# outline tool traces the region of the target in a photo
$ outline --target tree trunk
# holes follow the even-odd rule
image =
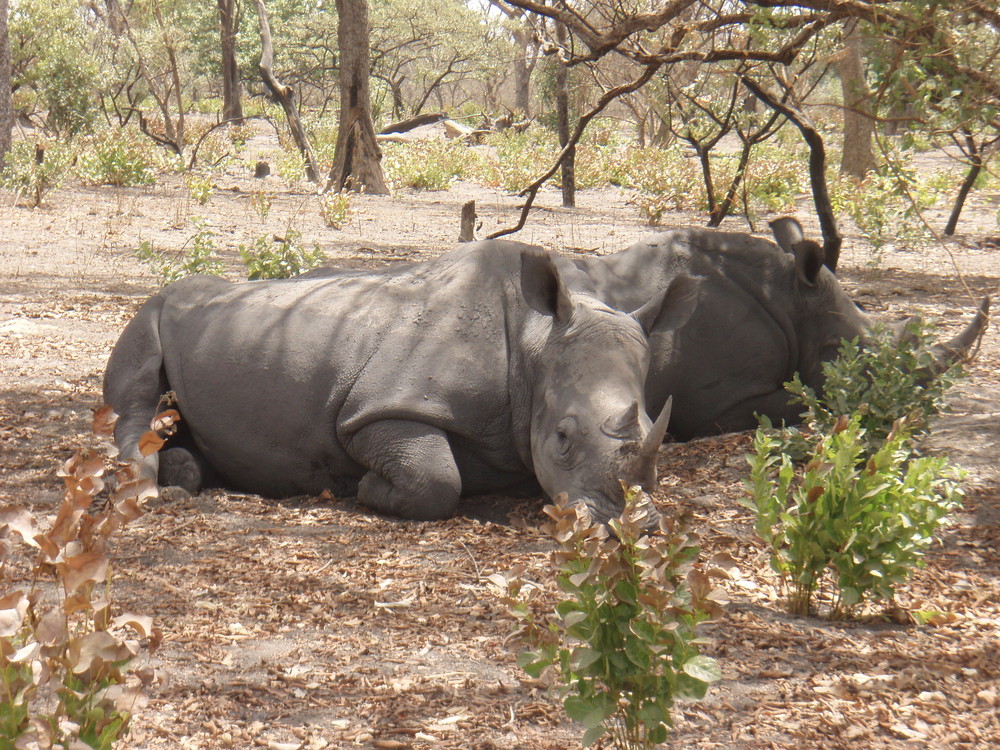
[[[556,60],[556,93],[557,127],[560,149],[566,149],[570,139],[570,120],[568,86],[568,77],[566,65],[560,60]],[[562,163],[561,169],[562,195],[562,203],[564,207],[575,208],[575,143],[569,149]],[[556,33],[556,40],[560,45],[564,45],[566,40],[566,30],[563,24],[557,22]]]
[[[832,272],[836,273],[842,242],[826,181],[826,158],[824,142],[821,135],[804,113],[789,104],[780,101],[747,76],[741,76],[740,80],[751,92],[767,106],[789,119],[799,130],[810,149],[809,168],[810,180],[814,203],[823,236],[824,263]]]
[[[241,86],[236,54],[235,9],[235,0],[217,0],[220,14],[220,44],[222,63],[223,87],[223,120],[236,124],[243,124],[243,114],[241,100]]]
[[[965,145],[962,149],[969,159],[969,169],[957,195],[944,231],[944,236],[953,236],[956,230],[958,222],[966,200],[985,164],[987,158],[986,153],[990,148],[1000,140],[1000,136],[979,146],[970,132],[966,131],[964,135]]]
[[[378,146],[372,121],[369,84],[370,70],[369,29],[367,0],[335,0],[338,16],[338,43],[340,51],[340,122],[333,166],[327,185],[327,190],[341,191],[347,189],[363,191],[372,194],[389,194],[380,163],[381,152]]]
[[[291,133],[306,161],[306,176],[310,181],[318,183],[320,179],[320,173],[308,137],[299,117],[293,90],[280,82],[273,74],[273,50],[269,20],[263,0],[255,0],[260,24],[261,46],[262,50],[259,68],[263,82],[274,98],[278,100],[285,111]]]
[[[874,122],[871,109],[870,92],[865,80],[862,56],[862,39],[857,27],[857,20],[847,21],[844,38],[845,48],[838,64],[844,103],[844,142],[840,172],[861,179],[877,167],[872,148],[872,141]]]
[[[533,54],[531,48],[532,34],[529,29],[525,28],[514,31],[514,37],[518,50],[514,57],[513,63],[514,71],[515,108],[520,114],[522,120],[532,117],[531,106],[531,94],[530,81],[533,64]]]
[[[8,0],[0,0],[0,170],[4,166],[6,154],[10,151],[13,123],[12,87],[11,84],[11,56],[9,44],[8,23]]]

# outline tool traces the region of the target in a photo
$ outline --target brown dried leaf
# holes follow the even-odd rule
[[[34,658],[39,652],[41,648],[41,644],[37,642],[31,642],[16,651],[16,652],[7,658],[12,663],[19,663]]]
[[[0,528],[6,526],[19,535],[25,543],[32,547],[39,548],[39,543],[34,539],[38,533],[33,516],[27,509],[19,506],[6,506],[0,510]]]
[[[141,456],[146,457],[160,450],[165,443],[165,439],[161,437],[154,431],[151,430],[144,433],[140,438],[138,446]]]
[[[58,609],[51,609],[41,618],[35,628],[35,637],[42,645],[54,646],[64,644],[68,637],[66,618],[65,614]]]
[[[92,432],[99,437],[109,439],[113,439],[114,427],[118,417],[110,405],[105,404],[93,411]]]
[[[28,599],[22,591],[16,590],[0,598],[0,637],[8,637],[17,633],[22,624],[29,605]]]
[[[92,608],[90,597],[84,594],[77,592],[69,596],[64,600],[63,605],[64,612],[68,616],[80,611],[89,610]]]
[[[97,552],[85,552],[68,558],[57,566],[61,571],[65,588],[68,593],[72,593],[85,584],[107,580],[109,561],[104,554]]]
[[[177,422],[181,420],[181,416],[177,410],[169,409],[156,415],[151,422],[151,430],[158,432],[172,428]]]
[[[112,619],[112,623],[114,627],[130,627],[137,632],[144,638],[150,637],[154,633],[153,618],[149,616],[126,613]]]
[[[95,631],[76,638],[71,639],[69,643],[68,656],[70,667],[74,673],[81,674],[91,669],[96,663],[100,665],[124,660],[132,657],[133,653],[125,644],[121,643],[105,631]]]

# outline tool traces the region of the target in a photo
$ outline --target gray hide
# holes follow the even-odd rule
[[[818,390],[823,384],[822,363],[835,357],[842,338],[864,337],[869,322],[824,265],[821,246],[805,238],[796,220],[782,217],[771,225],[780,248],[770,241],[746,234],[704,230],[675,230],[654,235],[618,253],[601,257],[580,257],[560,262],[567,285],[593,294],[619,309],[629,309],[682,275],[702,276],[698,303],[687,325],[677,330],[655,330],[651,335],[652,361],[646,389],[646,404],[653,414],[670,395],[674,396],[670,432],[680,439],[756,427],[755,412],[768,415],[774,422],[798,423],[801,406],[791,404],[783,385],[798,370],[804,383]],[[988,302],[963,335],[939,348],[953,359],[966,351],[985,326]]]
[[[655,478],[655,455],[664,433],[666,416],[650,424],[642,393],[650,355],[646,330],[673,328],[688,320],[697,296],[697,282],[685,275],[645,296],[627,315],[585,294],[567,292],[549,254],[519,243],[495,241],[466,245],[431,262],[373,271],[348,271],[311,278],[233,284],[214,277],[189,277],[167,287],[147,301],[125,329],[110,358],[105,377],[104,398],[120,416],[115,435],[124,459],[139,459],[138,442],[165,391],[174,391],[183,420],[176,447],[144,460],[144,472],[195,491],[211,476],[223,486],[278,497],[332,490],[384,512],[416,519],[442,518],[454,513],[461,495],[499,491],[536,478],[548,495],[566,492],[572,501],[586,503],[602,521],[621,510],[620,480],[648,484]]]

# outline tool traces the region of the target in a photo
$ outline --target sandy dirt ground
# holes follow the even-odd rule
[[[516,667],[516,649],[506,642],[513,626],[487,577],[524,564],[533,580],[551,581],[550,542],[539,534],[540,499],[482,498],[449,522],[416,523],[375,516],[347,501],[307,498],[281,502],[216,490],[190,498],[157,499],[114,545],[114,596],[121,609],[153,615],[165,634],[161,649],[142,661],[163,670],[166,680],[149,689],[150,704],[136,716],[125,748],[575,748],[583,730],[565,718],[558,701]],[[967,505],[899,597],[900,607],[951,613],[940,627],[786,617],[775,578],[740,498],[749,438],[744,433],[663,446],[656,502],[666,512],[689,512],[707,557],[724,551],[738,560],[740,572],[724,583],[731,600],[722,619],[703,628],[725,675],[701,703],[678,705],[670,748],[990,748],[1000,743],[1000,336],[993,325],[948,415],[939,420],[931,445],[969,468]],[[292,227],[342,265],[363,266],[433,256],[455,245],[461,204],[476,198],[483,235],[515,220],[516,198],[465,182],[441,192],[355,197],[348,223],[339,231],[325,227],[310,189],[273,177],[257,180],[236,166],[223,175],[209,204],[195,204],[180,177],[167,175],[145,188],[89,187],[70,181],[37,210],[0,191],[0,503],[26,503],[42,514],[57,506],[61,491],[55,467],[85,441],[92,410],[100,404],[102,372],[111,346],[136,308],[158,285],[134,254],[140,242],[177,250],[193,232],[191,217],[204,217],[233,278],[239,278],[237,245]],[[998,293],[997,195],[978,196],[959,239],[931,249],[889,251],[876,268],[857,234],[847,236],[840,276],[849,292],[877,317],[891,319],[916,312],[936,315],[949,335],[966,323],[979,296]],[[618,189],[581,191],[577,210],[562,209],[555,191],[542,192],[539,209],[516,238],[569,253],[618,251],[650,231]],[[265,221],[252,208],[252,195],[263,190],[274,201]],[[696,216],[674,215],[670,224],[697,224]],[[805,200],[798,214],[817,233]],[[724,228],[746,230],[738,217]]]

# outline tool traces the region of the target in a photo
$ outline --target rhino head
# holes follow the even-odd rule
[[[785,252],[794,256],[799,298],[797,330],[799,343],[798,368],[802,381],[818,392],[822,389],[824,378],[822,369],[823,363],[836,358],[842,340],[858,338],[863,346],[871,321],[846,294],[833,274],[824,265],[824,252],[819,244],[806,238],[798,221],[790,217],[781,217],[770,222],[770,227],[777,243]],[[932,349],[933,363],[924,374],[928,379],[938,376],[955,363],[964,359],[984,332],[989,320],[990,298],[986,297],[981,302],[974,318],[961,333],[949,341],[936,344]],[[893,326],[897,340],[906,341],[911,317]]]
[[[645,414],[644,385],[650,361],[649,334],[654,326],[660,329],[680,327],[690,316],[696,303],[699,281],[684,275],[632,313],[618,311],[589,295],[569,293],[548,254],[526,253],[522,255],[521,291],[528,305],[551,321],[534,361],[531,389],[530,446],[534,474],[549,498],[565,492],[571,503],[585,504],[595,519],[604,522],[620,514],[624,506],[623,483],[652,489],[656,479],[656,458],[669,422],[669,401],[654,422]]]

